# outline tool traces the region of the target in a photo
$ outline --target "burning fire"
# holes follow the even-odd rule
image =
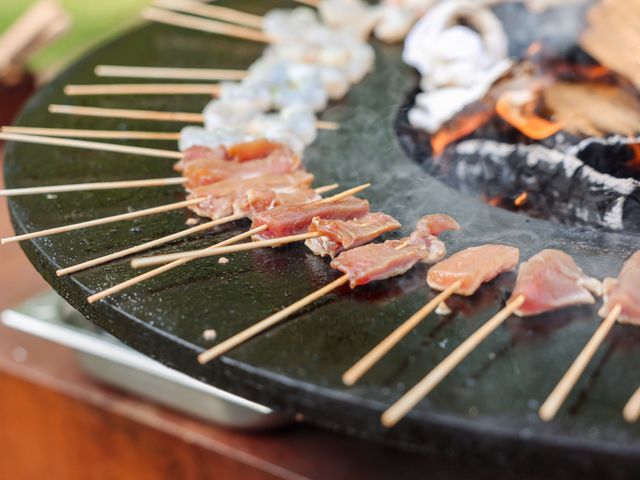
[[[532,91],[525,90],[520,91],[507,91],[500,96],[496,105],[496,111],[501,118],[527,136],[535,140],[542,140],[556,133],[562,129],[562,124],[557,122],[553,122],[543,118],[535,114],[536,102],[535,96]]]
[[[516,207],[520,207],[525,204],[528,198],[528,192],[524,191],[514,200],[514,204]]]
[[[480,111],[460,114],[441,128],[440,130],[431,137],[431,144],[434,156],[440,156],[444,151],[448,145],[472,133],[486,123],[496,113],[491,109],[484,109]]]
[[[634,143],[630,143],[629,146],[633,153],[633,158],[629,161],[628,166],[629,168],[636,169],[640,169],[640,144]]]

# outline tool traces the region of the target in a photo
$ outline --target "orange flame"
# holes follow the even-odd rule
[[[602,65],[571,64],[567,63],[561,63],[555,66],[555,75],[561,77],[569,74],[577,77],[582,80],[593,82],[606,80],[613,72],[608,68]]]
[[[502,197],[496,197],[486,198],[485,196],[485,201],[490,205],[496,207],[500,206],[502,202]]]
[[[442,154],[448,145],[470,134],[484,124],[494,115],[494,111],[490,109],[480,111],[471,113],[461,113],[445,125],[431,137],[431,144],[434,156],[438,156]]]
[[[515,128],[530,138],[536,140],[542,140],[556,133],[562,129],[562,124],[557,122],[553,122],[543,118],[535,114],[535,108],[536,104],[535,97],[527,101],[523,102],[517,97],[524,92],[508,91],[501,95],[496,104],[496,110],[499,116]]]
[[[633,153],[633,157],[628,164],[629,167],[635,169],[640,169],[640,144],[634,143],[636,144],[628,144],[631,149]]]
[[[514,200],[514,205],[517,207],[521,207],[527,201],[528,197],[528,192],[524,191]]]

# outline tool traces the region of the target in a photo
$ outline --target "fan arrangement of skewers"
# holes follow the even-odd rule
[[[6,196],[183,184],[189,196],[181,202],[2,239],[2,244],[47,236],[187,207],[208,221],[156,240],[60,269],[56,274],[63,276],[141,252],[228,223],[250,218],[252,226],[245,232],[204,249],[132,259],[133,268],[157,267],[87,298],[91,304],[198,258],[220,257],[258,248],[275,247],[302,241],[316,255],[331,258],[330,267],[341,273],[334,281],[197,356],[199,363],[207,363],[248,341],[346,283],[352,289],[406,273],[420,262],[431,265],[425,281],[438,294],[344,373],[344,385],[353,386],[415,327],[431,314],[448,312],[446,301],[453,295],[470,296],[501,274],[518,269],[520,251],[512,246],[491,244],[469,248],[448,257],[442,234],[462,228],[448,214],[429,214],[417,220],[414,231],[401,239],[375,240],[402,227],[396,219],[382,212],[371,212],[368,201],[354,196],[371,185],[364,184],[323,199],[322,194],[338,188],[337,184],[312,188],[314,176],[305,170],[300,159],[305,147],[314,141],[317,128],[335,130],[340,126],[317,120],[315,114],[323,110],[329,101],[339,99],[373,67],[374,55],[366,40],[373,30],[379,37],[389,33],[390,24],[398,28],[388,39],[401,38],[403,29],[392,17],[380,16],[380,9],[367,10],[357,2],[319,0],[325,26],[311,9],[278,10],[261,17],[188,0],[163,0],[143,15],[152,20],[267,43],[266,53],[247,71],[111,67],[98,68],[99,74],[228,80],[240,82],[198,86],[162,84],[148,85],[68,86],[68,94],[123,94],[212,93],[215,97],[201,114],[54,106],[49,110],[59,113],[204,123],[204,127],[187,127],[179,133],[93,131],[17,127],[5,128],[1,139],[136,154],[179,160],[174,167],[181,176],[159,179],[36,187],[1,191]],[[520,265],[512,294],[507,304],[383,414],[380,421],[389,428],[397,423],[500,325],[513,314],[524,317],[583,304],[594,304],[597,296],[605,294],[600,314],[606,318],[539,411],[542,420],[552,420],[598,347],[617,320],[640,325],[640,304],[635,287],[640,281],[640,251],[628,260],[617,279],[598,280],[585,275],[571,257],[558,250],[544,250]],[[56,137],[71,137],[179,140],[180,152]],[[635,421],[640,415],[640,389],[623,409],[626,420]],[[349,4],[360,21],[340,22],[335,8]],[[421,14],[407,8],[404,25],[410,26]]]

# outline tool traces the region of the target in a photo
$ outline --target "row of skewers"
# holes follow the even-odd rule
[[[298,310],[347,283],[354,288],[405,273],[419,262],[433,264],[426,277],[429,286],[440,293],[345,373],[342,381],[352,386],[413,328],[435,310],[446,311],[446,300],[453,295],[472,295],[484,284],[504,272],[516,270],[519,260],[519,250],[507,245],[485,245],[464,250],[446,259],[446,246],[439,237],[442,233],[461,228],[453,218],[439,214],[425,216],[418,221],[415,229],[408,237],[371,244],[380,235],[399,229],[401,224],[382,212],[370,213],[368,201],[352,196],[368,187],[363,185],[328,198],[319,195],[338,186],[332,185],[311,189],[313,176],[302,168],[299,154],[315,137],[309,133],[319,125],[311,113],[320,109],[321,102],[307,104],[275,102],[273,95],[261,108],[244,97],[239,101],[222,98],[222,93],[199,118],[217,129],[188,130],[180,135],[182,153],[11,133],[3,134],[5,139],[118,151],[178,159],[175,168],[182,176],[133,182],[109,182],[91,185],[71,185],[3,191],[7,195],[181,184],[187,188],[188,196],[184,202],[3,239],[3,243],[24,240],[186,207],[211,221],[139,246],[59,270],[59,276],[72,273],[230,222],[250,217],[252,224],[248,231],[203,250],[136,259],[131,263],[135,267],[158,265],[162,266],[87,298],[93,303],[196,258],[227,255],[256,248],[272,247],[303,241],[315,254],[332,257],[331,267],[343,274],[328,285],[199,355],[198,360],[203,363],[213,360],[287,318]],[[382,415],[382,423],[387,426],[394,425],[429,392],[485,338],[512,314],[527,316],[580,304],[591,304],[604,289],[605,301],[600,313],[606,317],[593,338],[539,411],[544,420],[552,419],[598,346],[617,320],[640,324],[639,303],[633,288],[640,274],[640,253],[636,253],[625,265],[618,279],[605,279],[603,290],[599,281],[585,275],[570,257],[557,250],[544,250],[521,265],[513,293],[506,306],[470,337],[418,384]],[[640,412],[640,393],[632,398],[625,410],[626,419],[635,420]],[[246,116],[233,117],[231,131],[223,131],[229,118],[244,102]],[[272,125],[290,111],[295,119],[285,128]],[[260,91],[259,83],[247,82],[250,92]],[[138,112],[139,118],[153,116],[155,112]],[[265,113],[273,108],[283,108],[280,114]],[[254,241],[233,245],[248,237]],[[102,115],[114,114],[103,110]],[[210,112],[213,120],[206,121]]]

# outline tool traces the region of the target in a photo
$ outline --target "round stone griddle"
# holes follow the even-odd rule
[[[287,413],[301,413],[308,422],[362,437],[420,451],[435,451],[504,464],[527,464],[529,469],[564,466],[590,471],[628,472],[636,468],[640,447],[639,426],[624,423],[620,410],[640,382],[640,330],[617,324],[554,422],[545,425],[537,418],[537,409],[598,325],[597,306],[568,309],[533,319],[511,318],[396,427],[387,431],[379,425],[379,414],[503,305],[515,276],[504,275],[471,298],[451,300],[452,316],[430,316],[352,389],[342,386],[340,374],[435,294],[425,286],[426,267],[418,267],[403,276],[351,291],[345,287],[310,306],[281,325],[204,367],[194,357],[212,344],[202,339],[203,329],[215,328],[221,341],[338,277],[326,261],[310,254],[303,245],[237,254],[225,266],[212,259],[196,261],[90,306],[85,297],[135,275],[125,259],[68,277],[56,278],[55,270],[184,229],[189,212],[178,211],[25,242],[21,245],[32,262],[57,292],[95,323],[139,351],[189,375]],[[344,188],[369,181],[374,185],[364,193],[375,211],[384,211],[400,219],[407,234],[423,214],[441,212],[456,216],[464,230],[444,236],[451,253],[478,243],[499,242],[520,247],[523,260],[543,248],[559,248],[574,256],[589,274],[601,277],[616,274],[625,258],[640,246],[639,237],[560,226],[496,209],[444,187],[403,154],[393,131],[393,121],[405,95],[416,87],[417,77],[400,59],[400,47],[376,44],[376,69],[341,102],[331,106],[321,117],[342,124],[338,132],[323,131],[305,154],[305,166],[316,175],[316,186],[338,181]],[[92,76],[96,64],[245,68],[262,53],[262,45],[165,26],[149,25],[132,31],[89,55],[59,76],[32,99],[16,123],[20,125],[71,128],[176,131],[182,124],[50,115],[46,107],[52,103],[178,111],[200,111],[207,100],[205,96],[64,97],[63,85],[110,81]],[[8,188],[71,183],[173,176],[170,160],[66,148],[12,143],[6,144],[5,177]],[[185,195],[179,186],[11,198],[9,205],[17,234],[178,201]],[[213,232],[156,249],[156,253],[204,247],[247,229],[249,221],[241,221]],[[242,2],[244,10],[261,12],[285,2]],[[175,142],[130,142],[139,145],[176,149]]]

